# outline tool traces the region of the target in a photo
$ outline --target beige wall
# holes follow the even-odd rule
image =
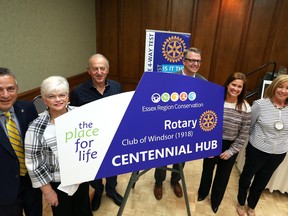
[[[85,71],[88,58],[96,51],[95,4],[94,0],[17,0],[0,0],[0,6],[1,10],[0,15],[0,67],[9,67],[16,75],[20,88],[19,93],[35,88],[39,87],[43,79],[51,75],[61,75],[65,77],[69,77]]]

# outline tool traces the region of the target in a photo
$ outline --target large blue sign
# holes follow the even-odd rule
[[[98,178],[106,176],[140,170],[202,158],[220,154],[222,144],[222,131],[224,95],[223,88],[210,82],[176,74],[145,73],[140,82],[111,144],[106,156],[100,169],[96,176]]]
[[[213,156],[221,154],[222,142],[223,108],[224,100],[224,88],[211,82],[182,75],[156,72],[145,72],[135,92],[129,92],[107,97],[90,103],[76,109],[56,119],[57,141],[58,145],[61,177],[61,182],[65,185],[131,172]]]

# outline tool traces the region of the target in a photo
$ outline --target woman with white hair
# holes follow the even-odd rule
[[[80,184],[76,192],[71,196],[61,190],[57,189],[61,182],[56,134],[54,119],[74,109],[68,105],[69,97],[69,84],[65,78],[60,76],[50,76],[41,83],[41,96],[47,108],[39,117],[32,122],[27,131],[25,141],[25,149],[26,165],[34,188],[40,188],[43,194],[44,199],[52,207],[53,215],[56,216],[70,215],[81,216],[92,216],[92,212],[90,208],[89,193],[89,183],[84,183]]]

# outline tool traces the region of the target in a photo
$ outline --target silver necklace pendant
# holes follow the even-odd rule
[[[283,130],[284,126],[284,123],[282,121],[278,120],[277,119],[274,123],[274,128],[279,131],[282,130]]]

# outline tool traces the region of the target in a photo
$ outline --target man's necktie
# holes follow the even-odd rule
[[[11,116],[10,112],[7,112],[3,114],[6,116],[6,127],[8,136],[11,144],[17,156],[20,163],[20,175],[24,177],[27,172],[27,170],[25,164],[24,150],[21,142],[21,138],[18,130],[16,124]]]

